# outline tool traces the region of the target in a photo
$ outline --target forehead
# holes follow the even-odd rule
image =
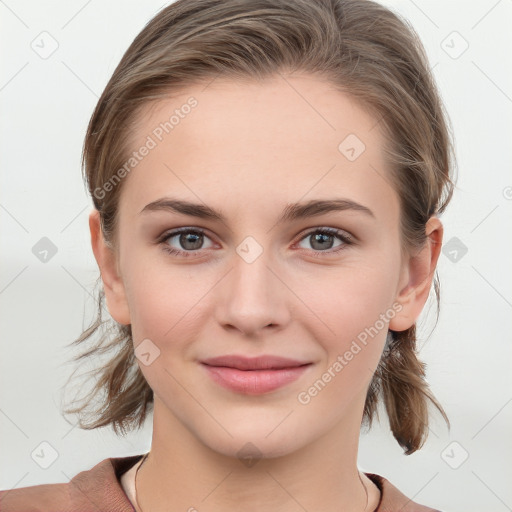
[[[301,75],[292,77],[278,76],[259,81],[237,81],[220,78],[204,83],[196,84],[172,93],[169,97],[153,102],[141,111],[135,124],[132,139],[135,145],[149,135],[168,145],[186,143],[190,149],[208,149],[203,141],[225,143],[224,136],[229,132],[230,138],[243,145],[236,150],[251,152],[251,145],[259,142],[264,143],[269,153],[275,148],[281,151],[293,147],[296,153],[302,148],[293,146],[298,139],[313,142],[320,137],[325,138],[325,143],[336,150],[342,136],[349,133],[358,134],[369,146],[380,141],[380,132],[376,128],[379,116],[368,113],[352,98],[321,78],[310,75]]]
[[[276,77],[257,82],[219,79],[185,88],[146,107],[138,117],[132,136],[132,146],[135,151],[145,146],[150,147],[131,170],[121,197],[121,206],[138,211],[148,202],[169,193],[219,206],[239,201],[239,206],[280,200],[285,194],[290,202],[308,195],[314,196],[350,191],[353,199],[363,201],[365,194],[393,194],[387,179],[383,151],[384,139],[375,116],[363,109],[349,96],[337,90],[329,83],[313,76],[304,75],[292,77]]]

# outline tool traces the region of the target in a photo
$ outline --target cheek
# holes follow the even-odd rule
[[[377,265],[355,265],[351,267],[336,269],[329,273],[319,274],[315,280],[302,280],[297,295],[308,298],[304,301],[310,311],[315,313],[318,318],[318,323],[323,325],[327,334],[327,338],[336,344],[336,340],[348,341],[376,323],[379,330],[387,330],[382,324],[381,315],[385,315],[389,321],[389,311],[394,297],[393,293],[398,275],[398,268],[397,264],[388,266],[382,261]]]
[[[165,256],[159,255],[148,255],[132,253],[124,262],[124,268],[127,279],[126,291],[132,322],[132,333],[135,344],[146,338],[156,341],[160,345],[166,343],[165,350],[176,350],[181,346],[180,340],[193,339],[195,331],[199,329],[198,317],[205,306],[204,296],[215,282],[214,276],[204,273],[204,279],[193,278],[190,274],[191,267],[165,264]]]
[[[392,291],[396,285],[398,266],[391,264],[387,267],[381,260],[378,265],[359,266],[334,272],[329,279],[321,280],[321,288],[309,289],[308,296],[308,305],[317,315],[320,321],[315,322],[319,326],[313,334],[315,338],[322,346],[326,358],[319,370],[321,385],[329,383],[330,392],[325,393],[325,398],[331,397],[334,401],[345,401],[342,397],[346,395],[347,399],[359,390],[366,389],[378,364],[385,341],[389,322],[395,316],[395,311],[392,307],[393,297]]]
[[[335,268],[319,268],[307,275],[301,272],[294,277],[293,273],[287,273],[286,280],[297,296],[298,303],[288,305],[292,322],[304,322],[307,330],[315,330],[316,340],[330,340],[327,345],[342,349],[340,340],[346,343],[375,324],[381,315],[391,306],[392,294],[398,278],[398,267],[394,258],[384,258],[381,252],[377,265],[359,261]],[[177,333],[186,332],[188,339],[192,339],[194,330],[200,330],[200,322],[206,314],[204,309],[214,310],[216,305],[210,302],[215,293],[208,296],[213,287],[219,287],[218,276],[214,270],[186,265],[166,265],[164,256],[156,255],[148,260],[148,256],[131,252],[124,262],[125,285],[132,321],[132,330],[136,344],[145,338],[165,339],[176,338]]]
[[[387,324],[379,316],[386,313],[389,304],[386,289],[380,290],[370,287],[359,286],[358,290],[346,288],[346,293],[337,300],[333,300],[325,304],[331,328],[337,333],[319,341],[324,351],[325,359],[318,366],[317,370],[298,392],[296,401],[305,417],[321,417],[325,428],[335,424],[351,414],[358,415],[362,412],[360,408],[364,404],[368,388],[379,362],[387,333]]]

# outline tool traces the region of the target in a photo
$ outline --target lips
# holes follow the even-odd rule
[[[202,361],[202,365],[214,382],[227,389],[241,394],[256,395],[271,392],[288,384],[300,378],[313,363],[276,356],[263,356],[252,358],[241,356],[230,355],[213,358]]]
[[[210,366],[234,368],[241,370],[252,370],[275,369],[292,368],[301,366],[310,363],[306,361],[300,361],[288,358],[277,356],[262,356],[251,358],[243,356],[227,355],[204,360],[203,363]]]

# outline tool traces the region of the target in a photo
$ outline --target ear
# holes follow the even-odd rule
[[[443,228],[441,221],[433,215],[426,224],[426,231],[427,239],[425,245],[416,253],[410,255],[403,265],[396,301],[403,307],[389,323],[389,329],[396,331],[403,331],[413,326],[423,309],[429,294],[442,244]]]
[[[116,254],[115,250],[106,244],[101,227],[99,211],[94,208],[89,217],[89,224],[91,236],[91,244],[95,258],[99,267],[104,288],[107,307],[114,320],[120,324],[127,325],[131,323],[129,310],[123,282],[119,272]]]

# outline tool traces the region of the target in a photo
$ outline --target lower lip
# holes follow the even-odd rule
[[[270,392],[282,387],[296,380],[312,365],[309,364],[290,368],[267,370],[240,370],[228,367],[219,367],[203,364],[211,378],[223,387],[239,393],[251,395],[256,395]]]

